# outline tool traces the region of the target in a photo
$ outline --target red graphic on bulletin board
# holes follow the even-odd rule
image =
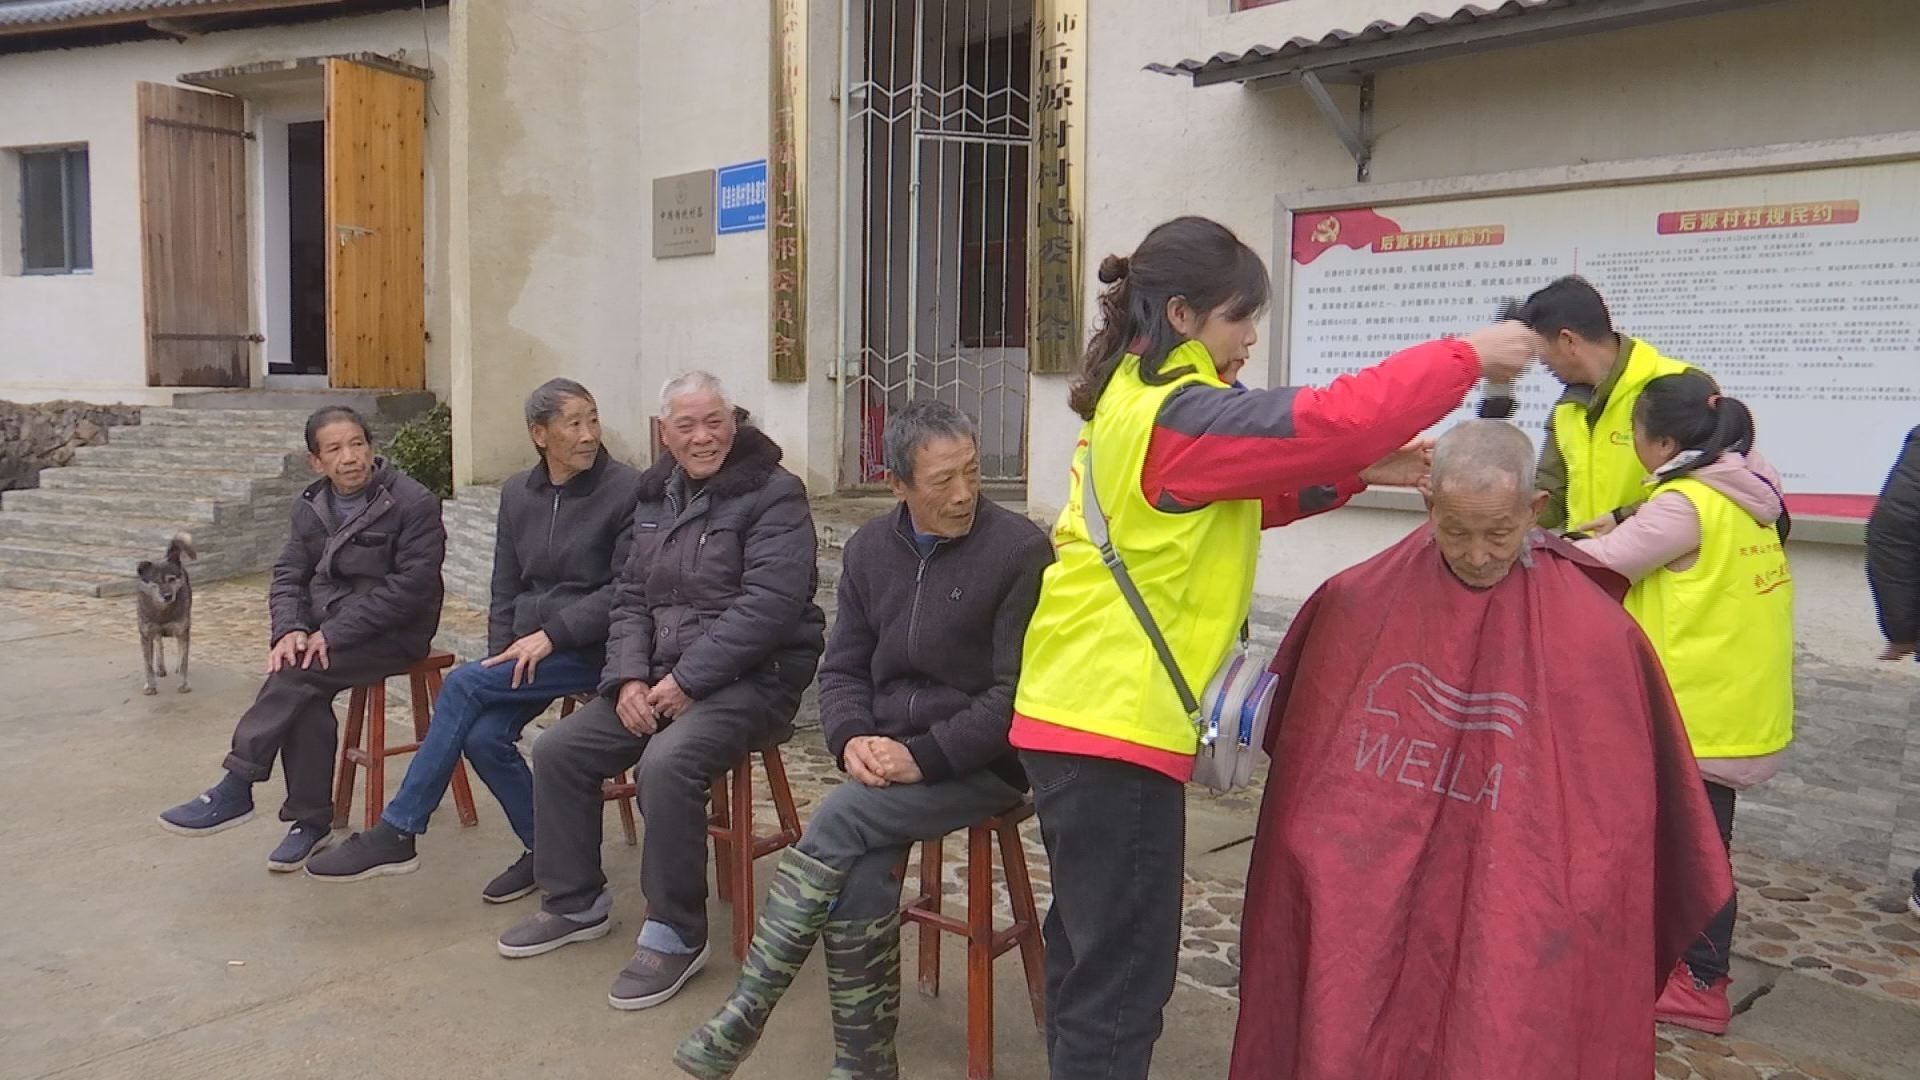
[[[1310,264],[1326,251],[1338,245],[1358,250],[1370,248],[1383,237],[1400,234],[1402,230],[1398,223],[1369,209],[1298,213],[1293,218],[1292,257],[1294,262],[1301,265]]]

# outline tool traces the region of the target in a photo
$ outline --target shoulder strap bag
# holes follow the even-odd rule
[[[1159,626],[1111,540],[1108,523],[1095,489],[1092,444],[1089,438],[1082,477],[1083,514],[1089,534],[1168,675],[1199,738],[1192,781],[1221,794],[1246,786],[1260,757],[1264,756],[1264,737],[1277,679],[1249,655],[1249,627],[1243,622],[1237,644],[1197,700]]]

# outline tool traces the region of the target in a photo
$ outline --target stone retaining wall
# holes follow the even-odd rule
[[[0,400],[0,491],[37,488],[41,469],[70,465],[75,447],[100,445],[106,442],[106,428],[140,423],[140,407],[120,405],[99,405],[76,401],[24,404]]]

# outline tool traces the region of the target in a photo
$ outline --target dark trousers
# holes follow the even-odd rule
[[[593,908],[608,882],[602,870],[602,781],[637,765],[635,781],[646,833],[641,856],[641,883],[650,918],[671,926],[689,945],[707,940],[706,894],[707,789],[711,781],[791,722],[798,705],[798,692],[767,680],[741,680],[698,702],[652,735],[633,735],[617,719],[615,695],[607,694],[556,723],[533,743],[535,879],[545,895],[543,906],[550,914],[577,914]]]
[[[332,700],[343,690],[371,684],[407,670],[423,656],[390,643],[380,642],[332,652],[327,669],[290,667],[268,675],[251,707],[243,714],[233,734],[231,751],[222,763],[228,771],[255,784],[269,778],[276,755],[280,759],[288,796],[279,813],[280,820],[328,827],[333,819],[332,786],[338,734]]]
[[[939,838],[1012,808],[1021,801],[1021,793],[986,768],[938,782],[869,787],[851,778],[830,790],[808,822],[798,848],[820,862],[847,875],[831,910],[834,920],[860,922],[878,919],[899,908],[902,883],[897,873],[913,842]]]
[[[1737,915],[1737,885],[1735,893],[1715,916],[1702,933],[1686,951],[1685,960],[1696,980],[1710,983],[1729,976],[1731,943]],[[1734,789],[1708,780],[1705,785],[1721,837],[1730,855],[1730,849],[1737,793]]]
[[[1114,760],[1024,751],[1021,758],[1031,781],[1051,870],[1053,900],[1045,920],[1047,1041],[1051,1080],[1145,1080],[1175,980],[1183,901],[1185,829],[1185,785],[1160,773]]]

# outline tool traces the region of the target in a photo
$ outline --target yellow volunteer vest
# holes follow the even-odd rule
[[[1690,364],[1664,357],[1647,343],[1634,339],[1625,368],[1605,401],[1600,417],[1590,427],[1588,408],[1575,402],[1560,402],[1552,413],[1554,439],[1566,464],[1567,528],[1575,527],[1622,507],[1636,504],[1648,495],[1644,486],[1646,471],[1634,451],[1631,418],[1641,390],[1654,378],[1691,370]]]
[[[1647,635],[1661,660],[1697,758],[1755,757],[1780,751],[1791,742],[1793,729],[1793,583],[1783,544],[1774,526],[1758,524],[1731,499],[1699,480],[1683,478],[1656,486],[1655,491],[1676,490],[1691,501],[1699,517],[1703,539],[1697,561],[1687,571],[1658,570],[1639,581],[1628,594],[1625,605]]]
[[[1197,746],[1196,734],[1166,672],[1088,534],[1082,514],[1081,484],[1089,438],[1095,448],[1095,484],[1114,542],[1196,696],[1200,694],[1230,651],[1248,614],[1259,547],[1260,505],[1250,500],[1219,502],[1185,514],[1160,511],[1146,501],[1141,486],[1148,442],[1161,405],[1176,389],[1195,382],[1223,388],[1204,346],[1191,341],[1173,350],[1163,370],[1191,366],[1197,370],[1162,386],[1149,386],[1138,377],[1138,356],[1126,355],[1099,401],[1095,417],[1082,428],[1073,458],[1068,501],[1052,533],[1058,558],[1045,572],[1040,598],[1026,635],[1014,709],[1032,719],[1164,751],[1192,754]]]

